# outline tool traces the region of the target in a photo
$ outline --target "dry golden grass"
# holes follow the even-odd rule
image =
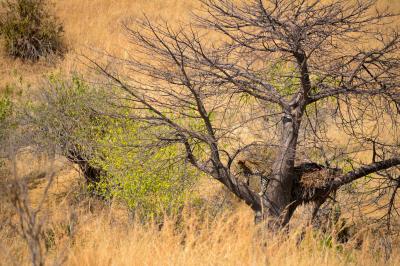
[[[191,10],[198,5],[196,0],[153,0],[149,1],[139,0],[135,1],[123,0],[119,1],[101,0],[70,0],[66,1],[60,0],[54,0],[54,11],[64,25],[65,33],[65,41],[68,47],[69,51],[63,60],[56,60],[56,62],[41,62],[34,64],[8,58],[2,50],[0,53],[0,91],[6,84],[14,84],[19,82],[21,76],[27,84],[33,84],[52,71],[63,71],[67,72],[78,70],[84,71],[84,67],[76,60],[77,56],[83,53],[87,55],[93,54],[91,50],[101,51],[105,50],[117,56],[123,56],[128,43],[122,31],[121,24],[125,19],[142,17],[145,14],[153,19],[163,18],[172,23],[175,21],[188,21],[188,16]]]
[[[187,220],[182,231],[177,232],[172,224],[168,223],[160,230],[155,227],[131,226],[113,227],[109,225],[107,218],[99,218],[88,229],[86,236],[88,241],[82,247],[78,244],[69,252],[68,265],[182,265],[308,265],[312,264],[321,265],[381,265],[385,263],[382,256],[377,257],[371,254],[370,243],[366,243],[360,250],[345,247],[342,251],[323,244],[321,238],[315,237],[310,233],[301,245],[297,244],[298,235],[293,234],[289,237],[264,235],[260,239],[260,229],[254,228],[253,221],[245,210],[239,210],[235,214],[224,217],[218,218],[209,224],[193,217]],[[400,258],[395,255],[386,264],[395,264]]]
[[[72,172],[68,171],[59,177],[50,194],[45,212],[48,216],[46,227],[48,233],[53,232],[47,259],[49,263],[57,259],[65,259],[65,265],[385,265],[400,265],[400,245],[394,246],[391,257],[385,262],[385,255],[380,248],[381,243],[376,237],[366,238],[361,247],[355,248],[353,243],[331,247],[325,244],[321,236],[314,236],[310,231],[302,244],[298,246],[298,233],[287,236],[269,236],[265,233],[259,238],[260,228],[254,228],[252,215],[247,207],[239,205],[234,213],[230,213],[213,218],[203,219],[196,215],[187,215],[179,231],[174,225],[176,220],[168,218],[160,231],[157,226],[145,225],[129,221],[126,210],[117,205],[109,207],[87,198],[80,199],[75,193],[77,176]],[[21,76],[25,83],[35,84],[43,75],[56,70],[67,72],[83,68],[76,59],[77,55],[87,52],[91,49],[106,50],[116,55],[123,56],[127,42],[120,28],[120,22],[130,16],[138,17],[145,13],[154,18],[163,17],[173,23],[178,20],[188,21],[189,12],[199,4],[195,0],[122,0],[118,1],[102,0],[56,0],[55,9],[57,15],[65,25],[65,37],[69,50],[64,59],[54,64],[43,62],[34,65],[6,58],[4,54],[0,53],[0,89],[7,84],[19,82]],[[9,227],[0,225],[0,265],[28,265],[30,261],[26,243]],[[0,198],[0,221],[12,213],[12,209]],[[33,206],[41,195],[44,184],[42,183],[32,191]],[[205,181],[207,198],[222,192]],[[400,0],[380,0],[396,11],[400,11]],[[19,166],[25,174],[32,171],[32,164]],[[74,227],[72,235],[68,235],[67,229]],[[333,134],[342,135],[338,132]]]
[[[66,265],[212,265],[376,265],[398,265],[400,258],[398,245],[393,246],[391,257],[386,260],[381,241],[377,238],[365,236],[362,245],[358,246],[352,242],[344,245],[328,241],[323,236],[319,236],[308,230],[303,241],[299,244],[299,232],[294,231],[289,235],[271,235],[254,226],[252,216],[248,209],[243,206],[236,209],[234,213],[221,214],[217,217],[201,218],[194,214],[187,214],[179,227],[176,226],[176,219],[168,218],[161,229],[155,225],[144,225],[130,221],[119,208],[108,207],[96,208],[91,206],[91,213],[87,210],[89,203],[86,201],[78,206],[68,206],[64,201],[52,207],[51,217],[45,231],[49,248],[46,259],[48,264],[61,261]],[[0,234],[0,265],[29,265],[29,255],[25,242],[19,237],[10,237],[14,232],[2,230]],[[73,227],[73,236],[68,236],[67,229]]]
[[[233,201],[234,209],[230,211],[222,210],[215,215],[209,211],[202,211],[187,208],[183,213],[183,218],[166,217],[162,228],[152,223],[142,224],[130,217],[127,210],[118,203],[108,204],[85,195],[80,185],[75,171],[65,165],[64,170],[59,173],[40,214],[46,218],[42,245],[46,248],[46,261],[48,265],[60,263],[64,265],[217,265],[389,265],[400,265],[400,239],[393,238],[390,256],[385,253],[385,239],[390,238],[376,231],[372,234],[366,226],[360,233],[345,244],[330,240],[325,236],[307,228],[304,240],[299,242],[301,227],[296,228],[293,224],[302,222],[297,215],[291,228],[290,234],[273,235],[263,230],[261,226],[255,227],[251,210],[243,204]],[[18,229],[17,218],[12,207],[0,195],[0,265],[30,265],[30,254],[26,243],[8,223],[3,223],[8,219]],[[30,192],[31,206],[35,207],[41,198],[46,182],[43,178],[40,183],[33,187]],[[221,196],[224,191],[218,190],[213,193]],[[208,193],[206,197],[213,197]]]
[[[106,51],[114,55],[124,57],[126,48],[129,44],[122,30],[121,23],[125,20],[131,18],[135,19],[141,17],[145,14],[152,19],[164,19],[173,24],[177,22],[181,22],[185,23],[190,22],[190,12],[199,7],[199,1],[193,0],[150,0],[152,1],[138,0],[133,1],[127,0],[114,1],[106,0],[54,0],[54,11],[64,25],[65,33],[65,40],[68,46],[69,51],[62,60],[56,60],[56,62],[41,62],[34,64],[23,62],[6,57],[3,51],[0,52],[0,90],[4,88],[7,84],[17,84],[22,77],[25,84],[34,84],[44,76],[54,71],[62,71],[67,73],[78,70],[83,72],[87,69],[76,59],[82,54],[89,55],[95,55],[92,50],[99,51]],[[388,6],[395,12],[400,12],[400,1],[396,0],[378,0],[382,6]]]

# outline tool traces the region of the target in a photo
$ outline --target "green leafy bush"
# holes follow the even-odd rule
[[[28,109],[26,113],[31,125],[29,129],[36,128],[36,132],[31,139],[44,146],[56,146],[57,152],[72,159],[71,152],[82,161],[86,162],[85,168],[100,169],[98,182],[88,183],[88,189],[92,194],[99,195],[103,198],[121,201],[142,221],[161,218],[165,214],[176,214],[190,198],[191,190],[197,175],[192,168],[186,166],[185,161],[178,157],[183,147],[178,144],[162,147],[152,145],[155,141],[153,133],[161,134],[164,130],[161,125],[156,132],[149,131],[144,123],[131,119],[133,114],[128,105],[124,108],[115,108],[108,101],[113,97],[107,97],[109,91],[94,87],[76,77],[68,82],[56,75],[52,75],[47,85],[38,92],[42,95],[26,105]]]
[[[23,124],[29,125],[25,134],[29,135],[23,139],[31,140],[31,145],[35,145],[41,149],[47,151],[54,151],[58,154],[65,156],[70,162],[76,164],[80,169],[87,183],[95,183],[99,181],[102,174],[102,169],[96,167],[89,161],[96,155],[97,143],[103,129],[106,125],[107,120],[97,114],[94,108],[105,111],[105,95],[95,88],[82,81],[77,75],[67,80],[59,74],[52,74],[42,88],[35,93],[31,93],[31,98],[28,102],[24,104],[26,106],[22,112]]]
[[[120,120],[116,123],[110,124],[107,131],[101,138],[99,148],[100,155],[94,163],[101,166],[106,174],[98,186],[105,197],[111,197],[119,200],[126,204],[133,214],[140,220],[159,219],[165,214],[177,214],[186,203],[194,199],[191,192],[196,180],[197,172],[177,157],[182,154],[180,145],[173,145],[166,147],[151,147],[151,137],[152,133],[138,122]]]
[[[26,60],[37,61],[39,58],[54,54],[60,55],[66,50],[62,40],[64,29],[54,16],[50,15],[48,6],[44,0],[7,0],[1,4],[5,13],[1,14],[0,23],[0,34],[3,38],[6,52],[11,56],[20,58]]]

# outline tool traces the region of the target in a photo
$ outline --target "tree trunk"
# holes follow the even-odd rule
[[[66,155],[67,159],[71,162],[78,165],[80,169],[81,170],[87,184],[97,185],[100,181],[101,176],[105,174],[103,170],[90,164],[88,160],[83,157],[79,152],[77,152],[78,148],[73,150],[69,150],[67,154]]]
[[[268,218],[273,228],[274,227],[278,227],[285,226],[289,221],[296,207],[292,201],[292,194],[293,182],[295,177],[294,166],[300,121],[296,115],[290,115],[286,114],[283,119],[282,133],[280,151],[279,151],[275,160],[269,182],[262,195],[263,213],[262,215],[263,219]]]

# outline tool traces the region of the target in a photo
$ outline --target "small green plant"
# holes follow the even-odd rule
[[[10,112],[11,108],[11,100],[6,96],[0,96],[0,122],[2,122],[6,119]]]
[[[11,114],[12,108],[12,102],[10,96],[11,92],[11,88],[10,87],[6,87],[6,89],[0,95],[0,141],[2,141],[4,137],[9,126],[9,122],[8,120]]]
[[[48,4],[43,0],[7,0],[2,3],[3,14],[0,14],[0,34],[4,40],[5,51],[8,55],[25,60],[37,61],[39,58],[54,54],[58,55],[62,55],[65,49],[62,39],[64,30],[61,24],[56,17],[52,16],[49,11]]]

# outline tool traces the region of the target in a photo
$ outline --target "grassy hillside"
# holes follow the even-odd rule
[[[0,74],[2,78],[0,81],[0,88],[19,79],[22,75],[27,82],[35,83],[42,75],[55,70],[71,71],[84,68],[77,60],[77,56],[82,54],[89,55],[104,50],[114,55],[123,57],[129,44],[121,26],[124,21],[141,17],[145,15],[153,19],[165,20],[173,24],[179,22],[186,23],[190,22],[190,13],[194,11],[200,6],[199,1],[193,0],[137,0],[133,1],[125,0],[118,1],[100,0],[71,0],[69,1],[53,0],[55,13],[63,23],[65,28],[65,39],[68,46],[69,50],[64,59],[56,64],[49,64],[45,62],[33,65],[8,58],[0,50]],[[400,12],[400,1],[396,0],[379,0],[380,6],[388,6],[393,12]]]
[[[144,14],[151,18],[162,18],[174,23],[174,21],[186,21],[189,14],[198,4],[193,1],[172,0],[136,1],[123,0],[115,2],[106,0],[60,1],[54,1],[53,9],[60,20],[64,24],[65,34],[65,38],[69,51],[61,61],[56,63],[41,62],[34,65],[30,63],[23,63],[18,60],[11,59],[4,55],[3,50],[0,51],[0,75],[2,78],[0,82],[0,88],[10,83],[17,82],[21,76],[27,83],[34,83],[45,74],[55,70],[71,71],[84,68],[76,59],[79,54],[92,54],[92,50],[97,51],[101,51],[105,50],[115,55],[123,56],[128,43],[123,33],[121,24],[126,20],[133,19],[140,17]]]
[[[253,216],[249,209],[236,202],[237,212],[221,212],[217,218],[209,217],[205,218],[195,214],[187,214],[182,223],[179,231],[172,225],[177,223],[176,217],[167,218],[161,231],[154,226],[141,224],[127,215],[125,209],[117,204],[106,204],[95,199],[89,198],[83,193],[77,172],[59,160],[58,168],[62,169],[57,175],[57,181],[52,188],[45,215],[48,221],[45,238],[49,265],[54,261],[71,265],[385,265],[400,265],[400,238],[396,239],[398,245],[391,247],[392,256],[386,261],[384,237],[380,238],[371,235],[368,227],[360,233],[359,237],[344,245],[310,231],[305,234],[305,240],[299,246],[300,233],[292,236],[267,236],[261,239],[257,237],[262,229],[253,227]],[[63,59],[52,62],[27,63],[8,58],[1,50],[0,55],[0,91],[8,84],[24,83],[34,85],[41,81],[42,77],[54,71],[69,73],[76,70],[83,72],[88,71],[79,59],[80,54],[96,57],[101,50],[122,57],[126,55],[125,49],[129,44],[120,25],[125,21],[146,15],[153,19],[165,19],[170,23],[189,22],[189,14],[200,5],[194,0],[54,0],[54,11],[65,26],[65,38],[68,48],[68,52]],[[10,206],[2,203],[0,194],[0,265],[30,265],[28,249],[21,236],[14,236],[10,229],[1,228],[1,219],[9,214]],[[211,180],[202,180],[205,184],[203,193],[211,200],[222,202],[226,200],[234,201]],[[30,155],[26,158],[21,158],[18,168],[25,173],[41,170],[46,165]],[[37,204],[46,185],[43,180],[31,188],[32,204]],[[380,4],[389,6],[392,11],[400,12],[400,0],[380,0]],[[12,223],[17,224],[16,216]],[[371,250],[378,250],[374,254]]]

